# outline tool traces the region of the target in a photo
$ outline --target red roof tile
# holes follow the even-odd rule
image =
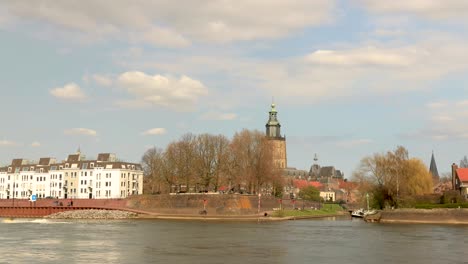
[[[295,187],[301,189],[306,187],[311,186],[318,188],[319,188],[323,185],[321,183],[316,181],[298,180],[294,180],[293,183]]]
[[[468,182],[468,168],[460,168],[456,170],[458,177],[460,180],[460,181],[464,182]]]

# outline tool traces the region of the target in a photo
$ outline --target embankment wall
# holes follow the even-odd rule
[[[204,208],[204,200],[206,200],[206,210],[209,215],[239,215],[258,214],[259,197],[254,195],[218,194],[178,194],[176,195],[148,195],[132,197],[128,199],[127,206],[132,209],[148,211],[165,214],[199,214]],[[271,211],[275,208],[279,208],[281,203],[283,208],[291,209],[294,207],[302,207],[302,201],[296,201],[294,205],[293,200],[281,200],[272,196],[262,196],[260,199],[260,212]],[[316,204],[304,202],[305,207],[317,206]]]
[[[450,224],[468,224],[468,209],[397,209],[395,210],[385,210],[381,212],[380,223],[407,223]]]

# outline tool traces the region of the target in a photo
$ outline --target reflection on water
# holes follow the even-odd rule
[[[144,220],[120,221],[25,219],[0,219],[0,262],[11,263],[186,263],[343,263],[440,263],[464,263],[468,256],[464,249],[468,228],[463,226],[409,225],[395,225],[367,224],[359,220],[351,220],[347,218],[328,218],[322,219],[281,222],[244,222],[176,221]]]

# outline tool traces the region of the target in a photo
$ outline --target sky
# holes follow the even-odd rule
[[[138,162],[149,147],[163,148],[186,133],[222,134],[230,138],[244,128],[264,131],[272,101],[277,105],[278,117],[287,140],[288,166],[309,170],[316,153],[321,166],[333,165],[349,179],[363,157],[392,150],[401,145],[407,148],[411,157],[421,158],[428,166],[433,150],[440,174],[450,171],[450,165],[468,155],[468,19],[468,0],[306,0],[287,1],[271,0],[206,0],[202,1],[132,0],[57,1],[53,0],[0,1],[0,87],[1,95],[0,164],[9,164],[13,158],[37,159],[51,156],[61,160],[78,149],[91,158],[102,152],[112,152],[125,161]]]

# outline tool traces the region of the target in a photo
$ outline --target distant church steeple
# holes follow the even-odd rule
[[[432,175],[433,179],[438,180],[439,180],[439,175],[435,160],[434,153],[433,151],[432,153],[430,165],[430,169],[429,170]]]
[[[276,106],[273,102],[271,105],[271,109],[269,113],[269,119],[266,125],[266,136],[270,138],[282,138],[280,128],[281,130],[281,126],[277,118],[277,113]]]

